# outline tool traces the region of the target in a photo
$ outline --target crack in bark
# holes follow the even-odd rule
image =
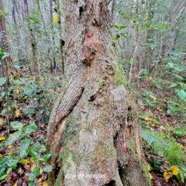
[[[57,178],[60,168],[59,170],[58,162],[59,154],[61,150],[62,146],[63,135],[66,127],[66,119],[71,113],[78,103],[82,96],[84,91],[84,87],[80,87],[73,89],[69,86],[69,88],[64,94],[64,96],[57,101],[57,107],[55,108],[53,113],[55,114],[57,112],[56,116],[54,117],[50,117],[52,118],[50,122],[48,133],[48,145],[50,150],[54,153],[51,160],[51,165],[53,166],[53,170],[50,176],[51,176],[51,180],[55,180]],[[68,95],[69,97],[69,92],[71,92],[70,96],[72,96],[72,98],[68,99],[67,99],[66,95]],[[69,104],[68,108],[64,102],[65,102],[66,100]],[[61,106],[63,109],[65,110],[61,110]]]
[[[72,111],[79,101],[84,91],[84,87],[79,87],[75,86],[74,88],[74,82],[71,87],[70,85],[69,87],[64,94],[63,97],[58,100],[56,105],[57,105],[52,112],[52,115],[50,119],[48,132],[47,137],[48,135],[48,144],[50,150],[52,145],[55,139],[55,133],[56,133],[58,129],[60,124]]]

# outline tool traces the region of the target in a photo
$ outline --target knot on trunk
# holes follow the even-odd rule
[[[84,64],[87,66],[91,66],[91,62],[94,60],[96,53],[96,49],[92,48],[94,47],[88,46],[84,46],[83,53],[84,56],[83,63]]]

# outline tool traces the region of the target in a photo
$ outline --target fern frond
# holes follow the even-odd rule
[[[182,163],[184,159],[183,158],[183,152],[181,148],[177,143],[176,145],[176,140],[173,138],[168,137],[164,134],[160,134],[157,132],[149,131],[151,130],[142,129],[141,131],[141,135],[142,139],[146,141],[152,148],[156,154],[162,157],[165,157],[168,162],[172,165],[176,163]]]

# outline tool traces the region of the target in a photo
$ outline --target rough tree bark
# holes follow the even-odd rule
[[[140,186],[149,185],[142,154],[140,150],[139,133],[135,123],[131,104],[128,102],[129,96],[125,88],[122,74],[119,70],[117,63],[110,46],[111,42],[111,23],[108,10],[108,5],[106,0],[64,0],[65,19],[66,43],[67,43],[66,60],[67,67],[66,72],[66,76],[68,80],[66,87],[55,104],[54,108],[51,115],[48,130],[48,145],[52,155],[51,162],[53,170],[50,176],[50,185],[62,186],[101,186],[112,185],[121,186],[125,185]]]

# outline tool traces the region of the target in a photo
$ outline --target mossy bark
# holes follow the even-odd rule
[[[52,154],[51,164],[53,165],[53,171],[50,176],[50,185],[63,186],[103,186],[109,185],[124,186],[122,185],[142,186],[149,185],[148,178],[143,170],[144,162],[140,149],[138,131],[134,121],[135,116],[131,116],[132,110],[129,99],[129,95],[123,84],[116,84],[117,63],[111,51],[110,42],[111,44],[110,21],[107,0],[64,0],[65,19],[66,23],[65,27],[67,41],[66,64],[67,89],[61,94],[54,107],[50,120],[48,130],[48,145]]]

